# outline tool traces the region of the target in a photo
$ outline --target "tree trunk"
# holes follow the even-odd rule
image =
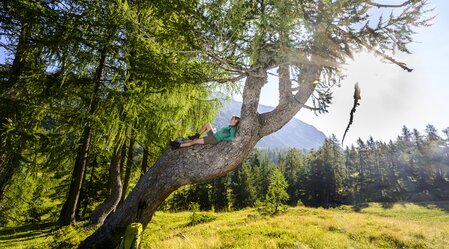
[[[84,166],[82,178],[81,187],[80,193],[77,206],[75,213],[76,220],[82,219],[81,218],[80,213],[81,209],[81,205],[86,197],[86,190],[83,191],[83,186],[85,186],[86,178],[87,171],[89,163],[89,159],[86,159],[86,162]]]
[[[90,122],[87,122],[83,132],[83,135],[79,142],[77,155],[71,180],[69,192],[60,214],[59,222],[63,225],[68,225],[76,222],[75,214],[82,185],[85,166],[87,162],[91,139],[91,132],[92,130]],[[94,114],[98,103],[98,98],[101,80],[105,66],[107,52],[104,48],[101,53],[99,65],[97,69],[94,81],[95,85],[92,93],[89,105],[88,112],[90,116]]]
[[[133,161],[133,148],[135,141],[136,140],[132,137],[131,136],[127,154],[127,161],[126,165],[125,174],[123,181],[123,185],[121,197],[120,202],[121,203],[123,202],[126,196],[131,174],[132,165]]]
[[[148,166],[148,159],[149,153],[147,148],[145,146],[143,149],[143,156],[141,164],[141,176],[142,176],[147,172]]]
[[[261,88],[266,82],[266,73],[262,71],[257,75],[249,76],[245,85],[243,96],[247,100],[242,107],[241,121],[236,139],[232,142],[222,142],[217,145],[205,145],[175,150],[167,149],[156,163],[140,178],[133,190],[126,199],[95,233],[89,236],[78,248],[91,248],[96,245],[100,248],[114,248],[118,242],[113,240],[112,235],[123,230],[136,216],[139,202],[144,200],[148,204],[140,221],[146,226],[161,203],[174,191],[183,185],[206,182],[226,174],[239,166],[260,138],[259,133],[260,129],[259,116],[257,110]]]
[[[112,158],[109,171],[109,187],[110,195],[106,198],[104,202],[99,205],[94,211],[90,221],[90,225],[99,225],[103,224],[103,223],[110,213],[114,211],[118,203],[119,203],[122,191],[122,183],[120,173],[120,165],[124,158],[123,151],[121,147],[126,147],[123,145],[119,147],[121,148],[116,148],[114,156]]]
[[[83,210],[81,216],[82,218],[86,217],[86,214],[89,203],[89,197],[91,196],[92,192],[92,186],[94,178],[95,169],[98,164],[97,161],[96,157],[92,163],[92,167],[90,175],[89,181],[86,192],[86,196],[83,203]]]
[[[121,147],[121,154],[120,167],[119,165],[120,171],[120,175],[122,184],[123,186],[124,176],[125,169],[126,155],[126,148],[127,150],[126,143],[126,139],[125,141]]]
[[[88,154],[91,138],[91,129],[89,125],[84,128],[83,136],[80,142],[74,168],[72,175],[69,193],[61,211],[59,222],[63,225],[68,225],[76,222],[76,211],[79,197],[82,186],[83,179],[86,161],[87,161]]]

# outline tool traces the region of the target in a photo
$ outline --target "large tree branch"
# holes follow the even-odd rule
[[[237,136],[233,142],[222,142],[217,145],[205,145],[175,150],[168,149],[151,168],[141,177],[132,191],[125,200],[110,217],[106,220],[104,224],[81,244],[78,248],[114,248],[115,246],[106,245],[103,243],[114,243],[112,237],[119,232],[123,232],[126,226],[132,222],[136,217],[139,201],[145,201],[148,205],[142,214],[140,221],[145,227],[150,221],[154,213],[162,202],[166,198],[175,190],[181,186],[189,184],[205,182],[224,175],[238,167],[257,142],[258,138],[248,135],[245,130],[241,136]]]
[[[259,136],[263,137],[272,133],[280,129],[289,121],[293,118],[296,114],[305,104],[307,100],[313,92],[316,86],[316,82],[320,76],[321,67],[313,64],[308,64],[301,67],[301,72],[299,82],[298,92],[294,95],[288,97],[279,104],[275,109],[270,112],[264,113],[260,115],[261,124],[262,126],[260,130]]]
[[[252,137],[258,137],[259,121],[259,115],[257,111],[258,108],[261,90],[263,86],[267,81],[267,74],[264,68],[258,68],[260,69],[255,69],[250,72],[246,80],[243,92],[243,102],[241,110],[241,122],[239,126],[239,134],[243,130],[248,133],[243,133]]]
[[[279,105],[285,105],[284,101],[288,101],[292,96],[292,82],[290,78],[290,68],[288,64],[281,64],[278,69],[279,79]]]
[[[209,57],[210,57],[223,65],[227,66],[226,67],[220,66],[225,70],[237,73],[244,73],[249,70],[249,69],[231,62],[223,58],[218,55],[213,51],[211,50],[206,51],[206,53]]]

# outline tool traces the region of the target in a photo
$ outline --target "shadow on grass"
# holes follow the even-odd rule
[[[352,210],[356,212],[360,212],[363,208],[365,208],[369,207],[369,203],[357,203],[353,205]]]
[[[381,204],[382,208],[385,209],[389,209],[393,208],[393,207],[395,203],[393,202],[384,202],[382,203]]]
[[[430,209],[439,209],[447,213],[449,213],[449,200],[447,201],[433,201],[419,202],[409,201],[387,202],[380,202],[381,207],[384,209],[389,209],[393,208],[394,205],[401,205],[405,206],[407,203],[412,204]],[[357,203],[352,206],[352,210],[356,212],[361,212],[363,208],[367,208],[369,207],[369,203]]]
[[[21,241],[28,240],[43,236],[50,233],[58,228],[57,222],[47,222],[49,223],[34,224],[22,226],[10,228],[0,229],[0,239],[5,241],[8,240],[19,240]]]
[[[416,205],[417,205],[431,209],[433,209],[437,208],[442,210],[448,213],[449,213],[449,200],[445,201],[438,201],[420,202],[410,202],[412,203]]]

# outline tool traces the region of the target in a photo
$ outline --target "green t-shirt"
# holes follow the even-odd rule
[[[236,128],[237,127],[231,126],[227,126],[229,127],[225,127],[219,130],[218,132],[214,133],[215,138],[220,142],[221,141],[231,141],[235,138]]]

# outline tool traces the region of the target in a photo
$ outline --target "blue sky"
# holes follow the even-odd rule
[[[406,62],[409,67],[414,68],[413,72],[409,73],[395,65],[381,62],[380,58],[368,53],[360,53],[344,67],[347,76],[340,87],[335,87],[333,103],[328,113],[317,116],[312,112],[304,109],[299,112],[296,117],[314,126],[329,136],[333,133],[341,140],[348,121],[353,102],[352,96],[355,82],[359,82],[362,97],[361,104],[356,111],[354,121],[345,139],[345,146],[355,142],[359,137],[366,141],[371,135],[375,140],[388,141],[395,138],[401,133],[402,126],[405,125],[410,129],[416,128],[423,133],[427,124],[432,124],[440,131],[449,126],[449,0],[431,0],[428,5],[435,8],[434,13],[436,17],[431,27],[419,29],[414,37],[415,42],[409,46],[412,54],[402,54],[395,56],[401,61]],[[262,92],[260,103],[266,105],[275,106],[278,100],[276,79],[270,79]]]

